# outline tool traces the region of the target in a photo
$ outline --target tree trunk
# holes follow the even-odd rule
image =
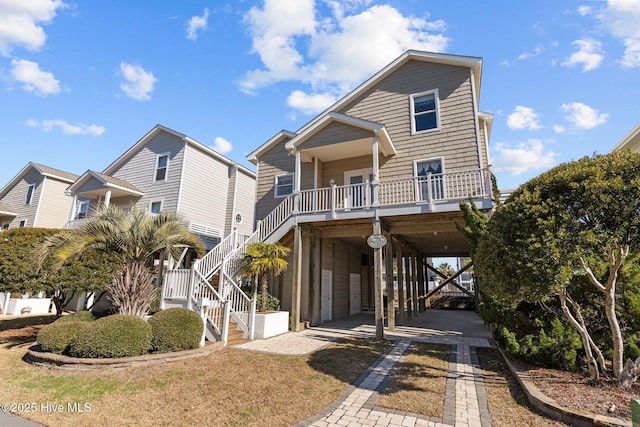
[[[623,370],[624,354],[624,344],[620,327],[615,310],[615,294],[618,275],[620,269],[629,252],[629,246],[622,246],[622,247],[610,249],[608,254],[609,272],[606,285],[603,285],[595,276],[583,258],[580,258],[581,263],[586,272],[588,277],[594,286],[605,294],[605,312],[609,324],[613,342],[613,350],[612,365],[614,378],[619,378]]]
[[[580,335],[585,353],[586,362],[587,362],[591,378],[591,379],[598,380],[600,375],[596,359],[594,357],[591,348],[591,339],[586,328],[579,323],[572,314],[567,304],[567,299],[566,286],[559,291],[559,298],[562,310],[565,316],[574,327],[579,334]],[[580,309],[576,306],[574,306],[576,310]]]
[[[116,273],[110,287],[111,297],[111,301],[117,309],[118,314],[133,315],[142,318],[146,315],[155,297],[155,288],[153,281],[155,275],[153,271],[149,270],[144,263],[138,262],[133,262],[126,265]]]
[[[614,378],[619,378],[623,369],[623,358],[624,344],[621,331],[615,310],[615,286],[607,290],[605,297],[605,311],[610,327],[612,333],[613,347],[612,365]]]
[[[262,312],[266,312],[267,302],[268,286],[267,279],[267,275],[266,273],[261,275],[261,304],[260,311]]]

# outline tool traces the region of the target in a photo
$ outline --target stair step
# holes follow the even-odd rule
[[[232,322],[229,329],[227,340],[227,345],[229,346],[239,344],[248,341],[248,339],[245,335],[245,333]]]

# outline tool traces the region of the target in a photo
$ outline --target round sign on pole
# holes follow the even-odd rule
[[[380,248],[386,245],[387,241],[386,237],[384,235],[380,234],[374,234],[370,236],[369,236],[367,240],[367,242],[370,247],[375,249]]]

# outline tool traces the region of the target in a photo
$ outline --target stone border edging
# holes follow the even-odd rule
[[[141,367],[161,364],[167,362],[194,358],[208,355],[225,347],[220,342],[215,342],[199,348],[168,353],[147,354],[145,355],[110,359],[76,358],[58,354],[40,351],[40,345],[35,345],[31,346],[23,358],[24,361],[33,365],[43,367],[54,369],[76,370],[108,369],[134,367]]]
[[[578,426],[594,426],[631,427],[632,423],[621,420],[617,418],[594,414],[584,411],[576,410],[565,407],[543,393],[533,382],[530,378],[529,374],[515,362],[511,361],[500,347],[497,347],[510,370],[515,375],[526,394],[529,401],[534,407],[552,418]]]

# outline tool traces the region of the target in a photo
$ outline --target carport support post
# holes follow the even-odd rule
[[[384,267],[382,254],[383,250],[381,246],[377,248],[374,248],[374,287],[375,309],[376,338],[380,340],[384,338],[384,305],[382,289],[382,272]],[[381,234],[381,229],[380,220],[376,218],[373,222],[373,234],[377,235]]]
[[[290,325],[292,331],[298,331],[300,328],[300,302],[301,292],[302,270],[302,251],[303,247],[301,226],[297,225],[294,228],[293,266],[293,276],[292,293],[291,318]]]
[[[405,246],[403,253],[404,258],[406,286],[405,285],[407,308],[407,315],[409,319],[413,319],[413,302],[411,297],[412,295],[411,266],[411,256],[409,248]]]
[[[424,256],[420,253],[417,258],[418,262],[418,270],[417,268],[418,278],[419,308],[420,312],[425,312],[425,302],[424,298],[425,293],[424,272]]]
[[[405,300],[403,278],[404,274],[403,269],[403,261],[402,244],[399,238],[396,242],[396,259],[397,273],[398,295],[399,308],[398,319],[398,325],[404,325],[405,321]]]
[[[415,251],[411,251],[411,260],[412,264],[411,271],[411,277],[413,277],[413,315],[416,316],[421,313],[418,310],[418,253]]]
[[[391,234],[387,234],[387,243],[385,247],[385,256],[386,278],[387,300],[387,326],[390,331],[395,331],[395,298],[393,266],[393,246]]]

